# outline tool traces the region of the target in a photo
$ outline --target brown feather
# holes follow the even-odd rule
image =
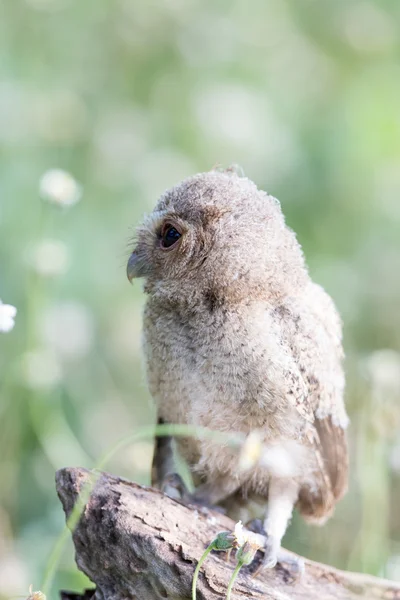
[[[334,425],[330,416],[323,419],[315,419],[316,435],[314,443],[315,452],[320,469],[319,483],[318,487],[303,486],[300,491],[297,506],[300,512],[307,520],[322,524],[333,512],[336,502],[341,499],[347,490],[348,480],[348,454],[346,434],[342,427]]]

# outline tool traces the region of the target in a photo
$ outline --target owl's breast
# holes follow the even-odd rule
[[[150,390],[161,411],[170,422],[188,423],[205,426],[220,430],[235,430],[247,432],[256,427],[279,428],[279,421],[287,418],[289,408],[285,399],[275,385],[271,376],[277,361],[276,340],[272,343],[273,330],[265,321],[265,307],[262,314],[263,322],[259,323],[256,311],[249,314],[227,313],[201,320],[184,320],[174,312],[166,312],[156,318],[152,315],[145,315],[144,348]]]

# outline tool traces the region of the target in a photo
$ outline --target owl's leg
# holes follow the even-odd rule
[[[207,482],[197,487],[192,497],[192,499],[195,503],[207,506],[213,506],[217,505],[233,494],[239,489],[240,485],[232,476],[222,476],[223,475],[214,479],[213,481]]]
[[[152,467],[151,480],[153,486],[161,487],[167,475],[174,472],[175,468],[175,465],[173,449],[173,440],[171,436],[164,436],[162,437],[156,437]],[[163,424],[164,422],[160,417],[158,420],[158,424]]]
[[[151,479],[152,485],[160,489],[167,495],[173,498],[177,498],[188,504],[198,504],[204,506],[214,506],[235,492],[236,492],[240,485],[232,477],[224,476],[217,477],[213,481],[204,483],[197,487],[194,493],[189,492],[182,478],[176,471],[176,466],[174,458],[173,439],[171,436],[156,437],[152,468],[152,472]],[[159,418],[158,423],[164,423],[163,419]]]
[[[160,486],[161,490],[167,495],[171,497],[180,499],[186,504],[196,504],[205,507],[218,507],[217,510],[225,512],[222,508],[217,506],[238,489],[239,485],[232,485],[232,478],[228,478],[222,477],[211,482],[204,483],[197,487],[195,491],[191,494],[187,489],[185,484],[179,474],[172,472],[168,472],[164,478]]]
[[[290,572],[297,577],[303,570],[303,566],[295,558],[281,549],[281,541],[285,533],[293,511],[293,508],[297,500],[299,488],[298,484],[292,480],[276,479],[272,478],[269,485],[267,515],[263,525],[264,531],[267,538],[264,550],[264,558],[256,572],[263,568],[273,568],[278,562],[288,566]]]
[[[176,471],[176,466],[174,458],[173,443],[173,439],[170,435],[156,438],[152,467],[151,479],[152,485],[158,488],[169,497],[182,500],[187,503],[190,499],[190,494],[181,476]]]

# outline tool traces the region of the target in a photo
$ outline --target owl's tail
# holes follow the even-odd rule
[[[316,419],[316,434],[313,448],[319,467],[319,471],[316,475],[317,483],[312,486],[303,486],[300,491],[297,506],[298,510],[308,522],[320,525],[325,523],[328,518],[333,514],[336,504],[347,491],[348,477],[348,460],[347,443],[345,431],[342,427],[333,424],[331,417],[323,419]]]

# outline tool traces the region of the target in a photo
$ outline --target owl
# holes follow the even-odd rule
[[[219,440],[199,435],[174,440],[179,451],[189,466],[197,488],[190,500],[221,507],[234,519],[256,516],[261,519],[266,537],[263,565],[272,568],[280,558],[281,542],[295,507],[309,522],[323,523],[332,513],[337,502],[347,490],[348,456],[345,430],[348,423],[343,397],[344,383],[341,321],[329,295],[310,278],[302,251],[294,233],[285,223],[280,204],[275,198],[258,189],[252,181],[231,171],[211,171],[189,177],[162,195],[154,210],[137,230],[137,241],[127,264],[128,279],[143,278],[146,301],[143,320],[143,347],[149,388],[157,407],[159,422],[203,427],[216,431],[246,437],[256,432],[262,442],[263,458],[247,469],[240,468],[237,451]],[[153,483],[161,485],[175,470],[172,438],[157,440],[153,465]]]

